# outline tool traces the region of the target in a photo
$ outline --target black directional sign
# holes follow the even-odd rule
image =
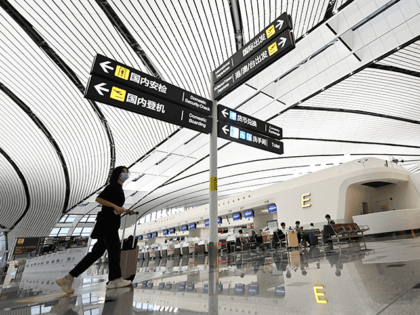
[[[91,71],[91,74],[99,76],[116,82],[123,85],[137,90],[160,98],[210,116],[212,113],[212,103],[211,101],[200,96],[187,91],[128,66],[99,54],[95,58]]]
[[[266,45],[250,58],[242,63],[231,71],[213,86],[215,100],[219,100],[224,96],[233,90],[241,84],[245,82],[293,49],[295,46],[294,35],[288,29],[279,35],[273,37],[272,40],[268,41]]]
[[[249,58],[262,47],[263,47],[275,36],[279,34],[288,29],[292,29],[292,21],[291,16],[286,13],[283,13],[277,18],[245,45],[233,55],[225,61],[217,68],[213,72],[213,78],[215,83],[219,81],[230,72],[237,67],[243,62]]]
[[[212,118],[206,115],[155,97],[131,88],[128,88],[121,84],[96,76],[91,76],[85,94],[85,98],[95,100],[105,104],[168,122],[201,132],[206,133],[210,133],[211,129],[211,124]]]
[[[271,137],[280,140],[282,139],[282,128],[276,126],[271,124],[266,123],[263,121],[242,113],[238,111],[234,110],[222,105],[218,105],[218,120],[227,122],[239,127],[245,128]]]
[[[284,154],[283,143],[275,139],[258,134],[246,129],[237,127],[219,120],[218,125],[218,137],[222,138],[257,148],[279,154]]]

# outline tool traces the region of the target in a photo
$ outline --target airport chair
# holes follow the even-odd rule
[[[243,251],[243,245],[239,237],[237,237],[235,242],[234,249],[235,254],[238,247],[242,250],[240,251]]]
[[[223,253],[225,250],[227,255],[228,249],[227,242],[225,241],[221,243],[219,243],[220,247],[220,253]]]

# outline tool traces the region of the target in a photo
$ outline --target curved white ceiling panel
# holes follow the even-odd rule
[[[236,41],[229,1],[157,0],[110,0],[106,1],[84,0],[25,1],[4,0],[14,7],[58,56],[54,59],[40,43],[36,44],[21,25],[13,20],[11,11],[0,10],[0,80],[2,91],[0,95],[0,174],[0,207],[7,209],[0,217],[1,224],[9,227],[23,218],[11,235],[28,236],[47,235],[64,209],[79,211],[81,201],[94,202],[97,192],[105,183],[112,163],[129,166],[132,176],[124,186],[128,199],[126,204],[144,213],[170,207],[194,206],[208,203],[209,136],[99,103],[90,103],[83,96],[94,56],[99,53],[145,72],[156,71],[165,81],[209,98],[210,72],[236,51]],[[365,0],[337,0],[334,9],[345,7],[326,22],[324,18],[329,1],[238,0],[242,24],[240,31],[246,43],[284,11],[292,16],[297,48],[221,100],[221,104],[283,127],[285,155],[280,156],[224,140],[218,139],[219,199],[282,181],[348,160],[374,156],[387,159],[391,156],[404,160],[405,167],[413,172],[420,172],[420,57],[418,31],[420,6],[416,0],[401,0],[354,32],[351,28],[387,3],[381,0],[367,5]],[[355,39],[347,47],[337,36]],[[30,199],[28,204],[22,177],[26,181]],[[114,12],[123,25],[111,17]],[[354,56],[354,52],[360,53],[361,62]],[[377,28],[388,23],[386,31]],[[116,160],[111,160],[113,147]]]
[[[0,153],[0,167],[1,171],[0,182],[0,210],[0,225],[6,228],[12,227],[23,213],[27,204],[27,200],[23,184],[18,174],[12,165],[4,155]]]

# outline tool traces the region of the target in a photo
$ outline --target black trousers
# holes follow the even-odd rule
[[[77,277],[85,271],[94,263],[104,254],[106,249],[108,251],[108,255],[109,271],[108,277],[109,281],[111,281],[122,277],[120,264],[121,256],[121,245],[119,237],[117,233],[111,233],[113,234],[105,238],[101,238],[97,240],[93,247],[91,252],[86,255],[74,268],[74,269],[69,272],[73,277]]]

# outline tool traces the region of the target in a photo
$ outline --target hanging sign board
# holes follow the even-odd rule
[[[288,29],[292,29],[292,20],[290,15],[283,13],[252,39],[245,45],[213,71],[213,82],[217,82],[223,79],[228,73],[232,71],[236,68],[242,63],[246,60],[252,57],[260,48],[264,46],[277,35]]]
[[[126,87],[132,88],[136,90],[165,100],[195,111],[211,116],[212,112],[212,103],[211,101],[193,93],[187,91],[135,69],[124,64],[99,54],[96,56],[90,72],[92,75],[99,76],[117,83]]]
[[[287,30],[282,33],[271,40],[253,56],[239,65],[229,72],[219,81],[214,84],[213,91],[215,100],[219,100],[239,86],[247,81],[270,65],[295,48],[294,34]]]
[[[218,105],[218,121],[225,121],[239,127],[242,127],[276,139],[281,140],[283,135],[282,128],[265,122],[243,113],[236,110],[234,110],[222,105]]]
[[[172,103],[124,86],[100,77],[92,76],[89,81],[85,94],[85,98],[97,101],[109,105],[164,121],[185,127],[197,131],[210,134],[212,118],[204,114],[176,105]]]
[[[218,122],[218,137],[222,138],[264,150],[274,153],[279,154],[284,154],[283,143],[279,141],[272,138],[257,134],[248,130],[243,128],[239,128],[223,122]]]

